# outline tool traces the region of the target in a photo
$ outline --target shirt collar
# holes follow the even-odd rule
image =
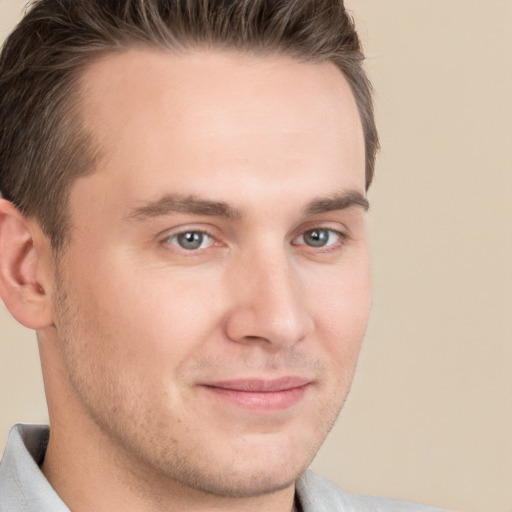
[[[43,462],[49,437],[49,427],[42,425],[29,425],[17,424],[11,430],[3,458],[0,464],[0,512],[43,512],[47,511],[58,512],[70,512],[66,506],[51,486],[38,466]]]

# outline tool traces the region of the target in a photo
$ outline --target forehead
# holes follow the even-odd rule
[[[197,188],[241,176],[249,187],[253,179],[260,180],[265,172],[269,183],[277,178],[285,186],[304,176],[311,180],[319,168],[328,166],[350,181],[346,187],[364,189],[364,140],[356,104],[347,81],[337,67],[330,62],[305,63],[283,55],[262,55],[214,50],[196,50],[178,54],[165,51],[133,49],[105,56],[87,69],[82,80],[82,107],[86,125],[102,149],[103,160],[100,165],[102,178],[115,181],[120,190],[125,186],[127,195],[136,187],[139,194],[154,195],[155,182],[162,184],[174,177],[195,176],[194,189],[182,193],[201,193]]]

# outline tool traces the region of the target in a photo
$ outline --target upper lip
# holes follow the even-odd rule
[[[277,392],[302,387],[311,383],[311,379],[297,376],[286,376],[275,379],[247,378],[211,382],[203,384],[204,386],[218,388],[229,390],[245,392]]]

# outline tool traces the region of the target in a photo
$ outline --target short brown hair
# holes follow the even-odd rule
[[[366,151],[366,188],[372,183],[378,139],[373,110],[371,85],[362,67],[364,56],[352,19],[345,10],[343,0],[34,0],[26,15],[6,41],[0,57],[0,192],[26,215],[36,218],[56,250],[63,245],[69,226],[67,211],[68,196],[73,180],[94,171],[97,155],[92,137],[81,125],[78,81],[84,68],[98,56],[136,46],[171,49],[186,49],[194,47],[230,48],[261,53],[282,53],[304,61],[332,61],[343,72],[351,87],[358,107],[364,131]]]

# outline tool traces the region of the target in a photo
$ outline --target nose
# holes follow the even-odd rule
[[[302,286],[299,273],[288,260],[284,254],[280,257],[254,257],[241,262],[237,270],[231,275],[230,294],[232,298],[232,305],[228,314],[225,326],[228,338],[239,343],[263,343],[267,348],[276,350],[292,346],[305,338],[312,332],[314,323],[305,301],[305,291]]]

